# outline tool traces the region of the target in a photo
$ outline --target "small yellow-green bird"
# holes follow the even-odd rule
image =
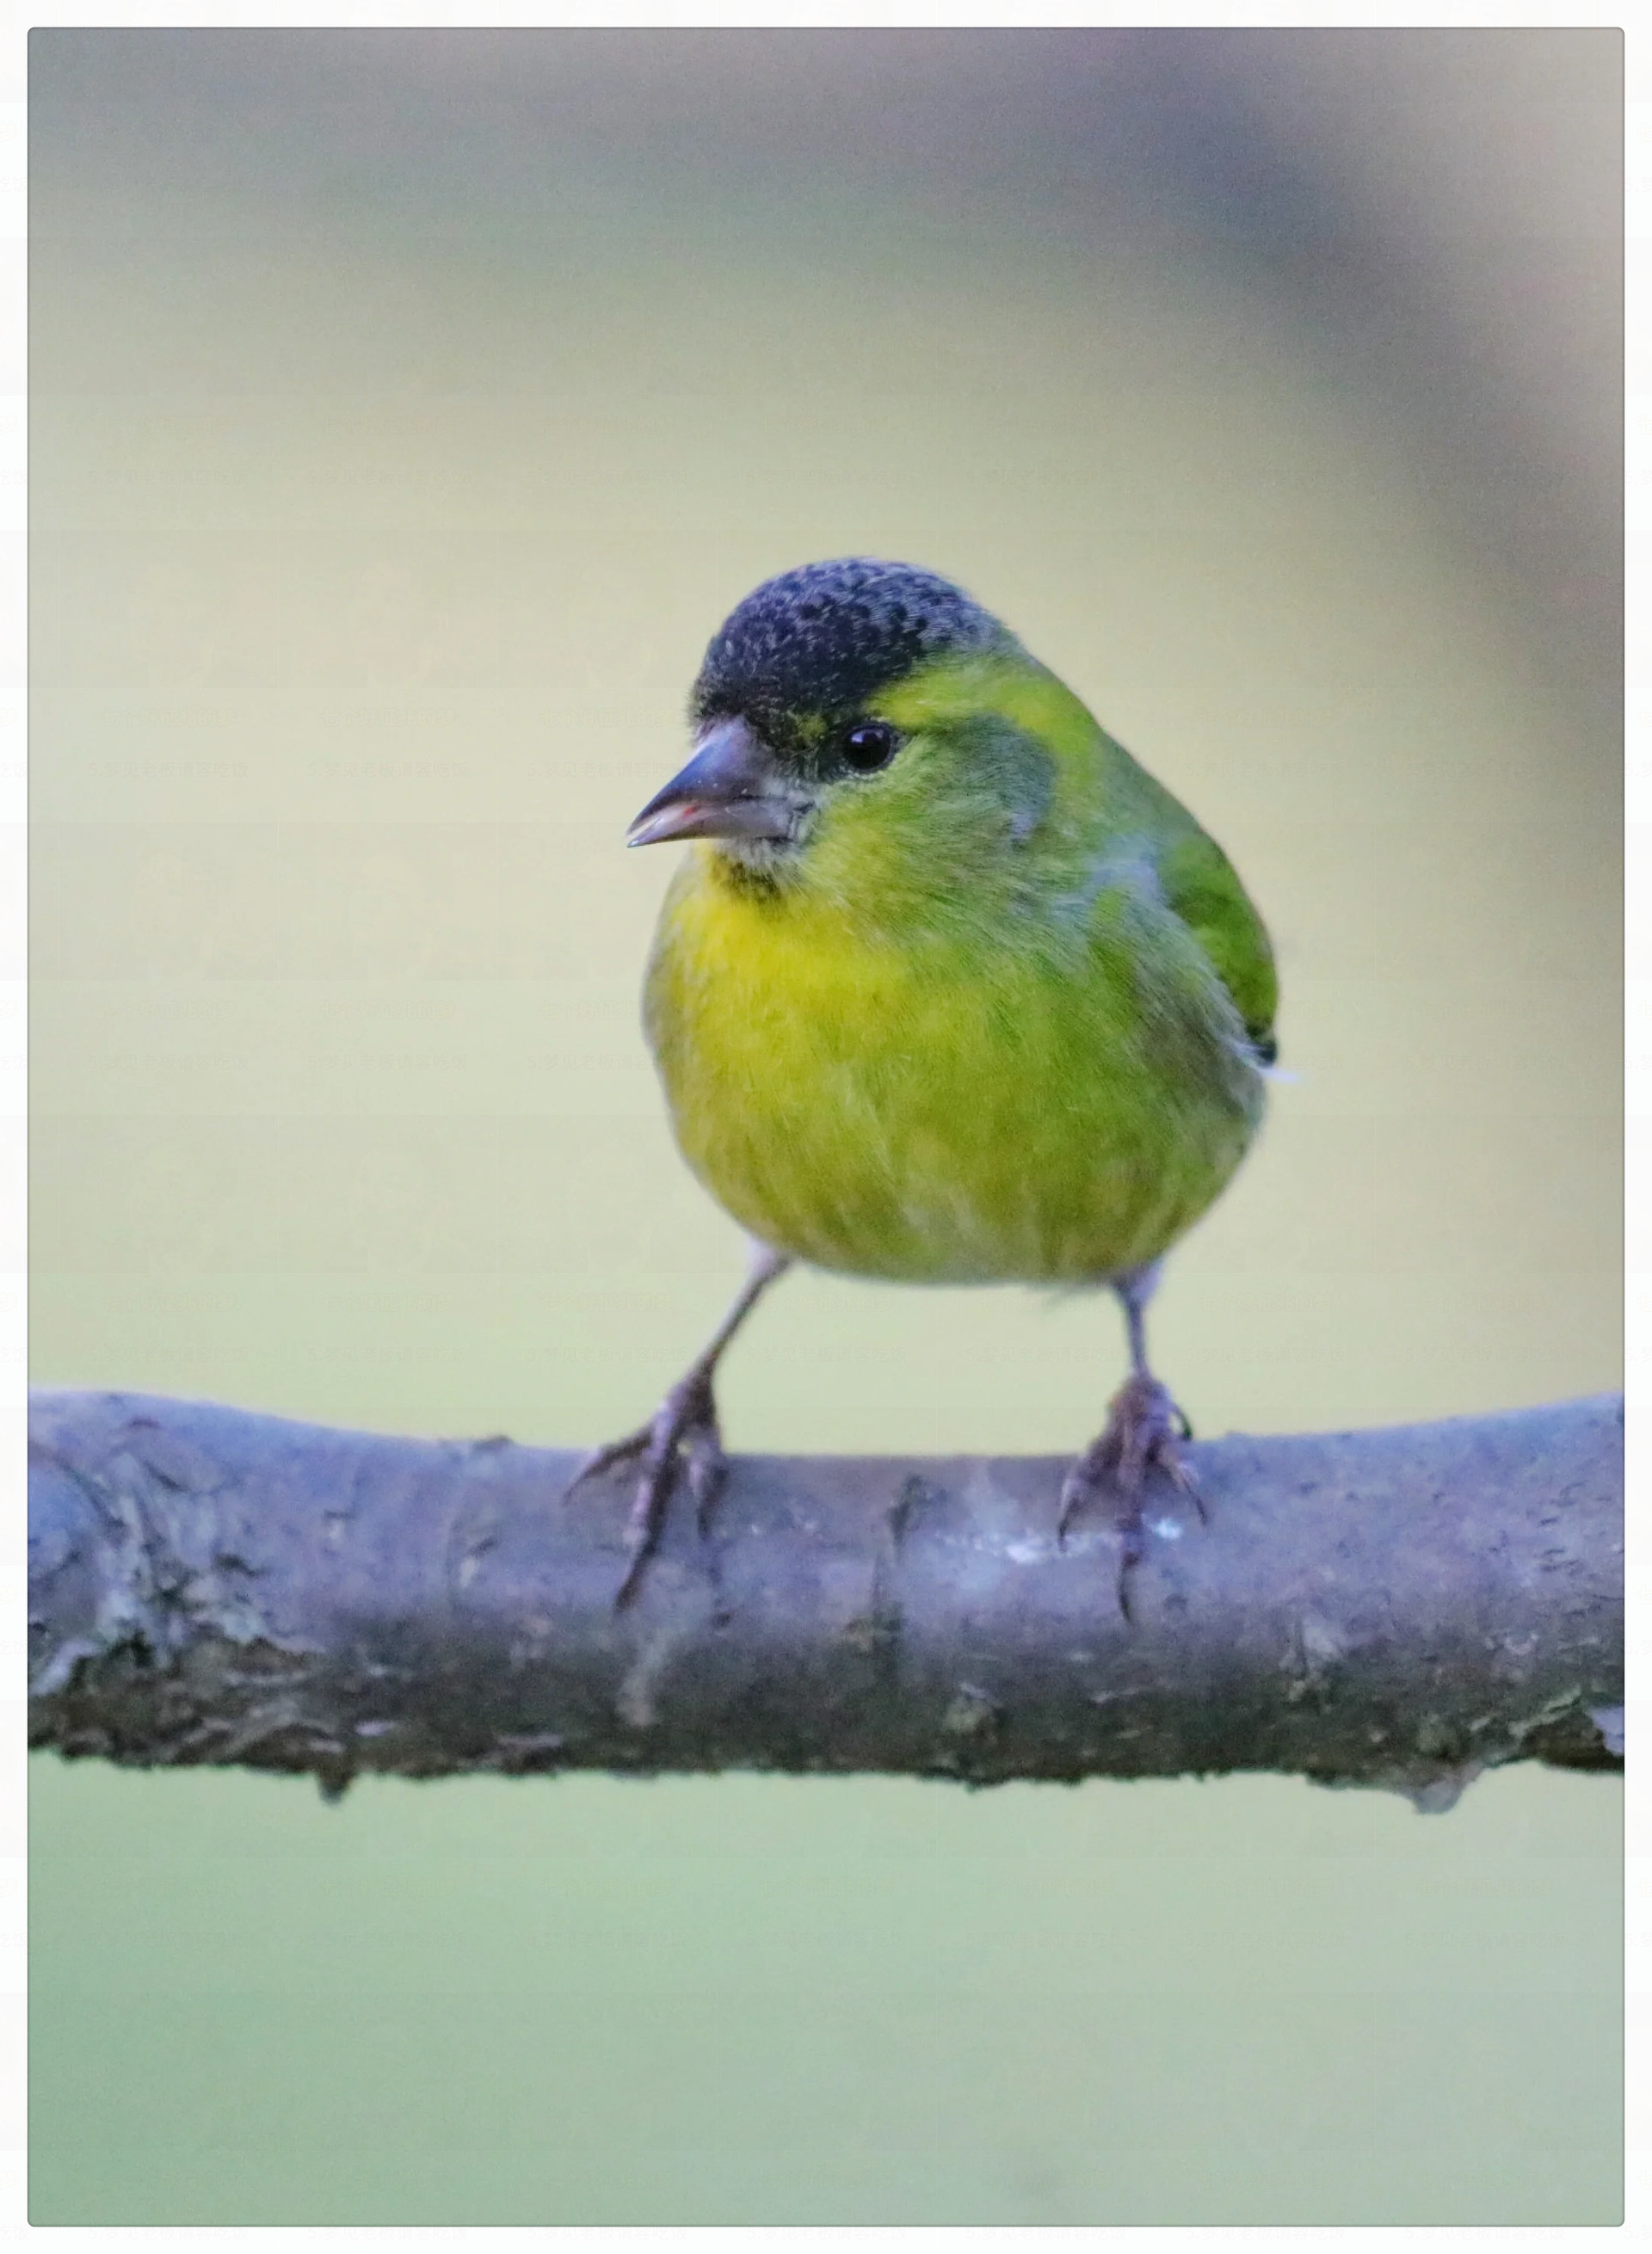
[[[645,1025],[687,1163],[756,1243],[749,1279],[707,1347],[646,1426],[588,1458],[578,1477],[640,1457],[621,1604],[635,1592],[681,1469],[704,1526],[724,1469],[712,1391],[718,1358],[764,1289],[792,1263],[910,1283],[1110,1285],[1125,1309],[1132,1371],[1062,1489],[1059,1533],[1088,1502],[1104,1506],[1119,1538],[1119,1603],[1143,1550],[1143,1484],[1156,1466],[1198,1502],[1177,1446],[1186,1422],[1147,1364],[1143,1316],[1165,1253],[1222,1192],[1258,1128],[1275,1045],[1276,975],[1267,932],[1223,851],[1004,624],[944,578],[904,564],[853,557],[808,564],[766,581],[743,600],[710,641],[691,696],[694,755],[631,824],[631,844],[695,840],[665,897],[646,980]]]

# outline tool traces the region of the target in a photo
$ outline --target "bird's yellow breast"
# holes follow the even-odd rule
[[[1155,1259],[1206,1208],[1237,1165],[1259,1116],[1261,1083],[1236,1046],[1233,1005],[1206,965],[1164,943],[1146,953],[1170,962],[1164,976],[1145,978],[1132,904],[1087,928],[867,931],[808,892],[738,881],[712,848],[694,846],[666,898],[649,968],[645,1018],[682,1150],[695,1172],[734,1218],[768,1245],[830,1270],[926,1282],[1088,1281]]]

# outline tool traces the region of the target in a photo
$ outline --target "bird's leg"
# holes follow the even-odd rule
[[[1189,1424],[1166,1387],[1152,1374],[1146,1356],[1144,1311],[1159,1277],[1157,1264],[1110,1278],[1125,1312],[1131,1365],[1130,1374],[1110,1402],[1105,1429],[1070,1468],[1062,1488],[1057,1539],[1061,1543],[1078,1509],[1093,1502],[1106,1502],[1121,1547],[1116,1592],[1122,1614],[1130,1620],[1129,1575],[1144,1553],[1142,1494],[1149,1470],[1158,1468],[1192,1501],[1202,1522],[1206,1517],[1204,1504],[1181,1453],[1180,1442],[1192,1437]]]
[[[703,1537],[726,1473],[713,1394],[713,1377],[721,1355],[763,1292],[791,1264],[789,1257],[758,1245],[745,1283],[716,1332],[682,1379],[670,1390],[653,1418],[634,1432],[592,1452],[580,1465],[564,1495],[566,1501],[583,1482],[620,1462],[640,1456],[643,1460],[625,1536],[628,1565],[615,1600],[616,1610],[624,1607],[634,1594],[662,1532],[669,1494],[680,1466],[685,1473]]]

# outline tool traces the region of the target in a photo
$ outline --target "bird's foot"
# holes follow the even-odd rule
[[[1081,1508],[1096,1503],[1107,1508],[1120,1550],[1116,1591],[1121,1614],[1130,1620],[1130,1576],[1144,1554],[1146,1542],[1141,1501],[1148,1472],[1159,1469],[1191,1501],[1203,1523],[1207,1517],[1204,1503],[1181,1452],[1182,1442],[1191,1438],[1191,1427],[1166,1389],[1145,1371],[1135,1372],[1110,1403],[1108,1423],[1100,1436],[1070,1468],[1062,1488],[1056,1540],[1063,1543],[1071,1522]]]
[[[697,1529],[704,1538],[726,1472],[710,1371],[696,1368],[672,1389],[652,1419],[632,1433],[593,1451],[579,1466],[564,1494],[566,1502],[583,1483],[619,1464],[640,1457],[640,1468],[626,1530],[626,1569],[613,1603],[619,1611],[632,1600],[662,1534],[670,1494],[681,1470],[695,1503]]]

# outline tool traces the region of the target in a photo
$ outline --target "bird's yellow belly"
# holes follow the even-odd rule
[[[1260,1115],[1261,1081],[1235,1059],[1230,1026],[1145,1005],[1130,965],[1092,960],[1080,975],[1033,953],[865,943],[757,912],[686,885],[668,902],[650,970],[646,1018],[681,1148],[696,1174],[737,1221],[767,1244],[826,1269],[927,1283],[1083,1282],[1156,1259],[1206,1208],[1236,1167]]]

